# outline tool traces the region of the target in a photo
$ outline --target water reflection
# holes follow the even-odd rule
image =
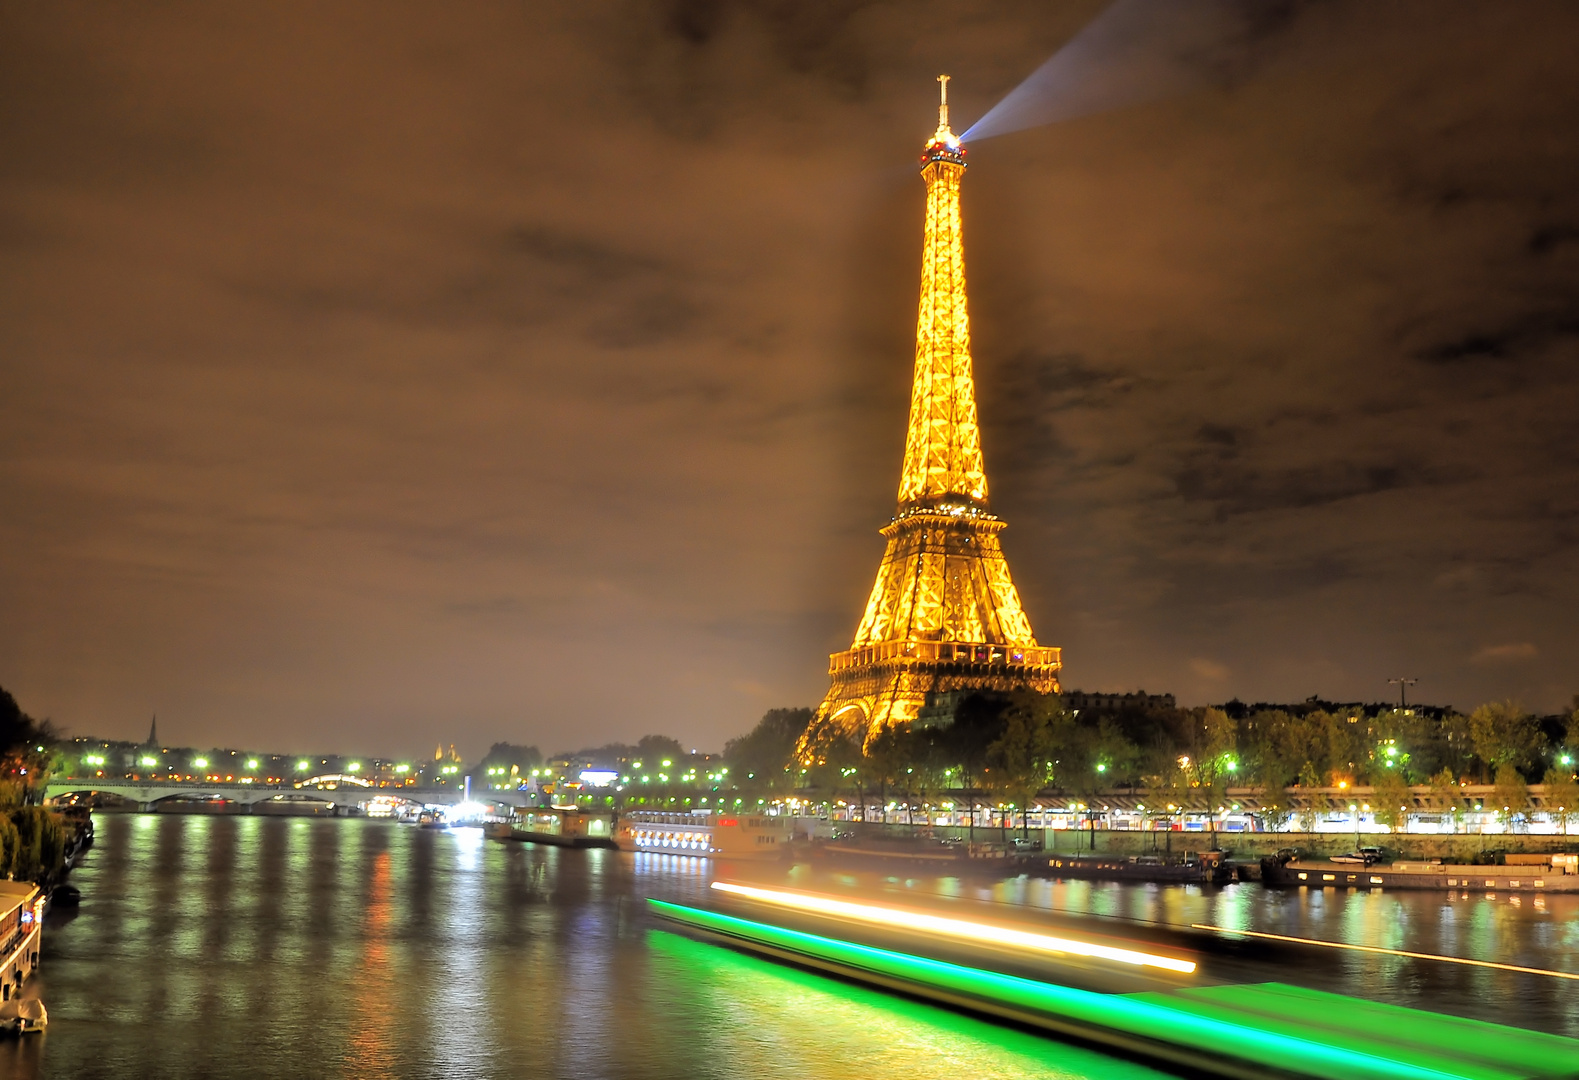
[[[989,908],[1033,921],[1055,911],[1098,912],[1155,923],[1204,923],[1579,971],[1579,897],[1552,896],[1516,906],[1478,896],[1140,886],[1018,878],[1003,881],[720,865],[674,855],[581,852],[487,841],[476,830],[433,831],[362,820],[146,815],[98,817],[99,842],[74,879],[85,895],[79,915],[47,926],[40,992],[51,1009],[51,1028],[39,1039],[0,1045],[0,1075],[61,1077],[162,1077],[701,1076],[893,1077],[982,1075],[1145,1076],[1136,1066],[704,945],[653,928],[643,897],[698,902],[714,876],[752,875],[766,883]],[[1338,954],[1302,970],[1266,970],[1261,976],[1579,1036],[1579,994],[1558,980],[1361,954]]]

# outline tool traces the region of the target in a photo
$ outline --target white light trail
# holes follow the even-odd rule
[[[879,925],[933,933],[970,941],[1028,949],[1040,952],[1075,955],[1190,974],[1196,970],[1195,962],[1126,949],[892,907],[714,881],[711,887],[722,892],[785,907]]]
[[[1209,924],[1191,924],[1194,929],[1206,930],[1229,936],[1235,935],[1331,948],[1480,967],[1573,980],[1579,980],[1579,974],[1549,969],[1529,967],[1475,959],[1329,941],[1325,940],[1230,928]]]

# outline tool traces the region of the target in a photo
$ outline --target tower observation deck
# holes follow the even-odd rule
[[[811,747],[828,734],[858,735],[866,742],[888,726],[910,722],[934,693],[973,689],[1058,691],[1061,650],[1038,644],[1021,604],[998,539],[1005,523],[990,512],[974,391],[959,198],[966,151],[948,125],[947,76],[943,75],[938,127],[920,156],[927,197],[915,363],[908,430],[896,514],[880,531],[888,543],[864,613],[850,648],[830,656],[831,687],[802,743]]]

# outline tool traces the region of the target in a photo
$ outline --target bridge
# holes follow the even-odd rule
[[[87,779],[62,778],[49,781],[44,788],[45,800],[54,801],[69,795],[114,795],[135,803],[142,809],[151,811],[157,803],[174,799],[223,799],[247,808],[266,803],[312,802],[333,805],[339,810],[350,809],[380,798],[401,800],[418,805],[455,805],[467,800],[461,788],[439,787],[367,787],[343,784],[332,787],[298,787],[287,785]],[[536,797],[525,791],[473,792],[471,802],[522,807],[535,804]]]

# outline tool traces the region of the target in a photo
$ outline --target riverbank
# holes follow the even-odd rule
[[[1359,845],[1378,845],[1395,858],[1467,863],[1501,853],[1553,854],[1579,852],[1579,836],[1504,833],[1496,834],[1316,833],[1292,832],[1184,832],[1160,830],[1030,830],[1028,835],[1033,844],[1040,841],[1045,852],[1063,854],[1177,855],[1216,847],[1232,852],[1237,861],[1253,861],[1286,848],[1296,848],[1316,858],[1351,852]],[[839,827],[861,837],[892,838],[913,835],[926,831],[939,838],[965,839],[969,830],[963,826],[908,826],[901,824],[839,822]],[[976,841],[993,841],[1022,836],[1022,831],[978,827],[973,831]]]

